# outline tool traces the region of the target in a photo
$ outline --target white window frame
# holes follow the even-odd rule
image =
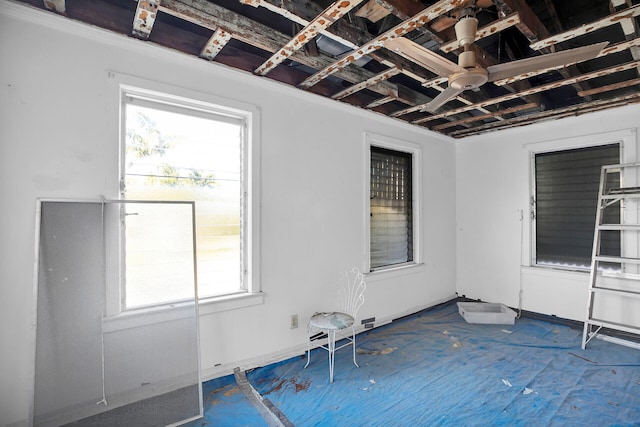
[[[635,130],[623,130],[614,132],[579,136],[570,138],[537,142],[524,145],[526,155],[529,166],[529,192],[528,199],[529,237],[530,241],[529,248],[530,254],[529,259],[530,267],[549,269],[573,271],[587,273],[588,269],[543,265],[537,264],[536,255],[536,223],[533,217],[535,213],[532,201],[536,193],[535,184],[536,180],[535,171],[535,160],[536,154],[549,153],[560,151],[595,147],[613,144],[620,144],[620,163],[631,163],[636,161],[638,153],[638,143]]]
[[[363,202],[364,222],[364,233],[365,239],[364,246],[366,255],[364,271],[372,275],[414,268],[422,265],[422,203],[421,199],[422,189],[422,148],[419,144],[387,136],[365,132],[364,137],[364,198]],[[377,268],[371,272],[370,255],[370,240],[371,212],[370,205],[371,183],[371,146],[379,147],[411,154],[412,160],[412,181],[413,245],[413,261],[402,264],[393,265],[386,267]]]
[[[199,91],[179,87],[124,74],[107,71],[107,84],[112,95],[109,99],[107,110],[111,119],[109,129],[118,144],[113,144],[113,149],[108,156],[110,164],[115,166],[108,171],[109,180],[107,198],[120,199],[123,147],[125,134],[122,108],[124,97],[129,93],[168,103],[241,118],[245,123],[245,133],[246,143],[243,167],[245,171],[244,192],[246,211],[243,219],[244,235],[243,239],[245,262],[244,281],[246,289],[230,295],[199,298],[200,314],[205,314],[257,305],[264,303],[264,296],[261,291],[260,216],[260,193],[261,156],[260,147],[261,111],[257,106]],[[107,274],[107,316],[116,317],[133,317],[138,318],[141,314],[145,316],[152,313],[155,320],[159,312],[176,309],[176,304],[167,304],[162,306],[122,311],[120,301],[121,284],[119,278],[111,277]]]

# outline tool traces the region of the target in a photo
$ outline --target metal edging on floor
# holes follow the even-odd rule
[[[262,417],[263,417],[270,427],[294,427],[294,424],[290,422],[284,414],[268,399],[263,398],[250,383],[246,377],[245,372],[236,367],[234,370],[234,376],[239,388],[245,395],[251,403],[255,406]]]

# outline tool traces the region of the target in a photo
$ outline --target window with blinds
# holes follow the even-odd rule
[[[591,261],[597,204],[601,166],[620,163],[620,148],[617,144],[535,154],[535,196],[536,218],[535,224],[536,252],[536,264],[576,268],[590,268]],[[602,233],[602,254],[620,256],[620,231],[608,231]],[[620,223],[619,210],[609,209],[603,223]],[[613,180],[610,175],[609,183],[612,187],[619,186],[619,177]]]
[[[378,268],[401,264],[413,261],[413,228],[412,205],[412,154],[379,147],[371,146],[370,207],[370,266],[371,270]]]

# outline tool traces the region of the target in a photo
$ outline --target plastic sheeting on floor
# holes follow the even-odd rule
[[[252,404],[243,393],[238,386],[233,375],[229,375],[218,378],[203,383],[203,396],[204,418],[185,424],[189,427],[214,427],[239,427],[243,426],[250,427],[259,427],[268,425],[259,412]]]
[[[582,332],[565,326],[525,318],[517,319],[515,325],[484,325],[468,324],[458,315],[456,304],[448,304],[403,319],[357,336],[358,368],[353,365],[350,348],[336,352],[334,384],[329,383],[327,352],[321,349],[312,350],[310,367],[304,369],[305,357],[295,358],[248,372],[247,378],[263,397],[269,398],[295,426],[339,426],[530,425],[534,426],[565,425],[640,425],[640,351],[593,339],[586,350],[580,349]]]

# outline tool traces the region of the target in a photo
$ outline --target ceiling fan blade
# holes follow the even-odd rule
[[[487,67],[488,75],[488,81],[494,81],[512,77],[537,70],[550,69],[591,59],[596,57],[599,53],[609,42],[600,43],[567,50],[524,59],[501,64],[498,64]]]
[[[451,74],[457,72],[464,72],[464,69],[457,64],[430,50],[404,37],[398,37],[384,41],[384,46],[395,53],[416,63],[442,77],[447,77]]]
[[[448,86],[445,90],[438,95],[431,101],[422,108],[421,111],[434,113],[435,111],[450,100],[460,94],[465,89],[460,89]]]

